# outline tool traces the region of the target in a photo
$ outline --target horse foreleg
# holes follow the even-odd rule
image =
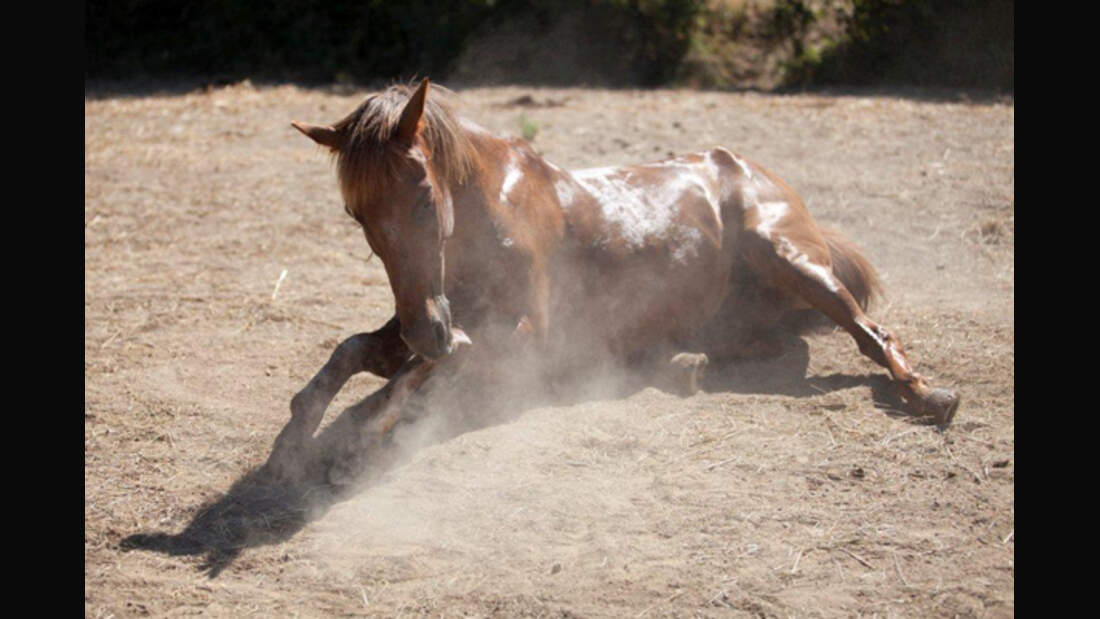
[[[363,400],[345,410],[333,424],[322,433],[322,443],[325,436],[331,436],[332,444],[322,446],[331,450],[331,462],[326,472],[327,481],[335,485],[343,485],[356,476],[365,458],[378,450],[396,425],[409,414],[408,405],[411,398],[440,367],[459,365],[465,352],[460,349],[442,362],[429,361],[419,356],[412,357],[396,371],[384,386]],[[452,332],[456,345],[471,343],[462,330],[454,328]]]
[[[329,404],[350,377],[360,372],[368,371],[383,377],[392,377],[412,355],[400,337],[400,326],[395,316],[377,331],[357,334],[346,339],[337,346],[326,363],[309,382],[291,401],[291,419],[276,438],[268,465],[274,472],[283,477],[291,477],[301,460],[313,435],[320,425]]]
[[[418,356],[414,356],[403,365],[384,386],[363,400],[344,411],[330,427],[323,432],[319,440],[328,464],[325,473],[326,479],[334,485],[344,485],[357,475],[365,458],[377,450],[393,428],[400,421],[403,410],[411,394],[417,390],[429,376],[433,368],[433,364]]]

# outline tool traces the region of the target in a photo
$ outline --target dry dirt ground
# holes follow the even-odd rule
[[[91,617],[182,614],[290,616],[1011,616],[1014,612],[1014,106],[883,94],[778,96],[748,93],[511,88],[461,90],[459,112],[498,132],[537,131],[533,145],[558,165],[575,168],[644,161],[722,144],[767,166],[798,188],[819,220],[839,228],[861,245],[882,274],[889,295],[870,315],[898,332],[920,372],[964,397],[954,425],[944,433],[898,413],[884,374],[840,331],[809,336],[776,361],[712,368],[705,392],[683,399],[652,388],[514,412],[414,449],[375,483],[338,495],[323,486],[292,494],[258,484],[254,474],[289,415],[288,403],[344,337],[382,325],[393,309],[384,269],[343,209],[329,158],[289,126],[290,119],[333,122],[358,104],[364,92],[243,85],[143,96],[85,94],[85,613]],[[325,419],[378,387],[383,381],[367,374],[350,380]]]

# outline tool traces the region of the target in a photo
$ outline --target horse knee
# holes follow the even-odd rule
[[[319,399],[312,383],[311,383],[293,396],[290,405],[292,422],[298,424],[308,427],[312,427],[319,423],[320,419],[323,415],[323,409],[319,404]]]
[[[361,365],[369,350],[372,334],[360,333],[349,337],[342,341],[336,348],[331,356],[330,362],[338,364],[342,367]]]
[[[362,349],[359,352],[360,357],[359,361],[363,369],[383,378],[391,378],[412,355],[411,351],[400,336],[400,325],[395,317],[379,330],[366,334],[360,334],[365,337]]]

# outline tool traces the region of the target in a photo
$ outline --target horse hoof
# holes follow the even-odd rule
[[[954,391],[938,388],[932,390],[921,400],[919,412],[924,416],[932,417],[937,425],[944,427],[950,425],[956,413],[960,403],[960,398]]]
[[[704,379],[709,360],[708,355],[701,353],[678,353],[670,361],[674,375],[673,380],[676,390],[686,396],[695,395],[700,389],[700,385]]]

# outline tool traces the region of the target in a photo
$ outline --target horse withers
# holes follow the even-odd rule
[[[446,91],[431,88],[426,78],[417,87],[395,86],[366,98],[353,112],[333,125],[291,124],[335,155],[345,211],[361,225],[371,250],[382,260],[395,298],[396,315],[377,331],[355,335],[341,343],[321,370],[291,401],[292,418],[278,437],[269,463],[285,472],[311,441],[329,403],[349,377],[364,370],[389,379],[387,385],[349,411],[377,437],[384,436],[400,418],[407,402],[436,373],[474,354],[484,363],[506,364],[510,353],[522,349],[536,357],[548,375],[609,358],[628,365],[663,363],[680,372],[686,392],[693,392],[706,361],[774,354],[773,327],[787,313],[813,308],[849,332],[863,354],[888,370],[910,412],[949,425],[960,402],[955,392],[935,388],[913,370],[897,337],[863,313],[880,288],[875,271],[855,246],[835,232],[817,226],[797,193],[778,177],[752,161],[721,148],[642,165],[567,171],[542,158],[523,140],[501,138],[451,112]]]

